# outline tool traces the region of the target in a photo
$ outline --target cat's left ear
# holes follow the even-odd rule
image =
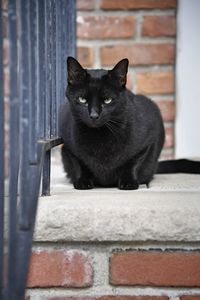
[[[75,85],[81,83],[85,80],[87,75],[86,71],[75,58],[71,57],[69,57],[67,58],[67,62],[68,80],[68,84],[73,85]]]
[[[120,86],[121,87],[125,87],[127,79],[127,75],[128,69],[129,60],[126,58],[118,62],[113,69],[109,71],[109,77],[110,77],[114,80],[116,80],[116,84]]]

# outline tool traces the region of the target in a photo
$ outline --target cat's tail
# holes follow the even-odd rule
[[[161,161],[158,163],[157,171],[156,172],[157,174],[168,173],[187,173],[196,174],[200,174],[200,161],[197,161],[185,159],[179,159],[175,160],[171,160]]]

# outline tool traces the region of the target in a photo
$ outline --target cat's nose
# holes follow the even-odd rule
[[[92,109],[90,114],[90,118],[93,120],[94,120],[98,119],[99,115],[94,109]]]

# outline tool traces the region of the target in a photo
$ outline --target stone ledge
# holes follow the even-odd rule
[[[34,240],[40,242],[56,242],[60,241],[69,242],[77,241],[81,242],[106,241],[114,242],[119,241],[167,241],[196,242],[200,241],[200,175],[191,175],[179,174],[177,175],[157,175],[149,189],[142,188],[137,191],[120,191],[116,189],[97,189],[86,191],[81,191],[73,190],[72,186],[66,183],[66,179],[62,176],[58,179],[54,178],[54,184],[52,190],[52,196],[48,197],[41,197],[39,203],[35,234]]]

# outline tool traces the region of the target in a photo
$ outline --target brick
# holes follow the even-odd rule
[[[161,71],[159,72],[145,72],[137,73],[136,76],[136,85],[137,93],[152,94],[165,94],[174,93],[174,73],[169,71]]]
[[[31,259],[27,286],[30,287],[88,287],[92,285],[92,267],[91,263],[90,258],[87,252],[75,250],[66,251],[64,250],[51,250],[49,251],[43,250],[33,252]]]
[[[168,300],[169,298],[165,296],[119,296],[121,295],[117,296],[105,295],[107,296],[100,296],[92,297],[88,296],[82,297],[60,297],[48,298],[48,300]]]
[[[4,40],[3,45],[3,63],[4,65],[8,64],[9,54],[8,50],[9,51],[8,45],[10,45],[7,43],[9,42]]]
[[[123,10],[130,9],[134,10],[137,9],[150,9],[157,8],[161,9],[176,8],[176,0],[130,0],[101,0],[101,2],[100,7],[105,10]]]
[[[10,112],[10,102],[8,101],[4,101],[4,117],[5,123],[8,123],[9,122]]]
[[[9,89],[10,81],[9,72],[7,68],[5,69],[4,70],[4,92],[5,96],[8,96],[9,94]]]
[[[172,148],[163,148],[160,155],[159,160],[169,160],[174,159],[174,149]]]
[[[77,0],[76,2],[76,6],[77,10],[89,11],[95,9],[95,0]]]
[[[158,106],[160,110],[164,121],[173,121],[175,118],[175,101],[169,100],[158,100],[160,101],[156,101],[156,103]]]
[[[180,300],[200,300],[200,295],[186,295],[188,296],[184,295],[186,296],[182,296],[181,295]]]
[[[145,36],[153,37],[166,36],[175,36],[176,34],[176,20],[175,16],[163,15],[161,16],[144,16],[143,18],[142,31],[142,35]]]
[[[77,19],[77,34],[78,38],[87,39],[95,39],[122,38],[126,38],[133,37],[133,36],[135,32],[135,18],[132,16],[78,16]]]
[[[81,46],[77,48],[77,54],[78,60],[84,68],[85,67],[91,67],[93,65],[94,61],[94,56],[93,49],[89,47],[87,47]]]
[[[133,88],[133,83],[130,75],[128,72],[127,76],[127,80],[126,87],[130,90],[134,89]]]
[[[174,252],[144,251],[140,252],[123,252],[113,253],[110,260],[110,282],[114,285],[131,285],[152,286],[191,287],[200,287],[200,252],[184,252],[178,251]]]
[[[174,146],[174,128],[172,126],[169,126],[165,127],[165,139],[164,148],[170,148]]]
[[[8,0],[2,0],[2,8],[3,10],[7,10],[8,6]]]
[[[5,155],[4,161],[5,159],[4,164],[4,172],[5,178],[8,178],[9,176],[9,157],[8,157]]]
[[[9,133],[9,129],[7,128],[5,128],[4,133],[4,141],[5,149],[8,150],[8,153],[6,154],[9,154],[9,141],[10,138]]]
[[[4,129],[4,141],[5,149],[8,150],[9,150],[10,135],[9,134],[9,129],[6,125],[7,128]]]
[[[111,46],[107,46],[101,47],[100,52],[101,61],[103,65],[109,65],[114,64],[122,58],[127,57],[129,60],[130,65],[135,66],[141,65],[162,64],[173,64],[175,59],[175,45],[171,43],[166,43],[164,44],[134,44],[124,45],[120,44]]]
[[[3,13],[2,20],[2,31],[4,39],[6,37],[8,37],[8,17],[7,13]]]

